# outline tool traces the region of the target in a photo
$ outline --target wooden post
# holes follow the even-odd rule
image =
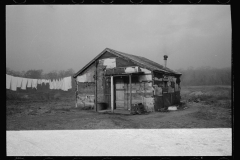
[[[155,83],[154,84],[155,75],[154,77],[154,72],[153,71],[151,72],[152,78],[152,88],[153,86]],[[155,88],[152,89],[154,89],[153,93],[154,103],[154,112],[155,110],[155,103],[156,105],[155,101],[156,99],[155,92]]]
[[[97,59],[95,62],[95,110],[97,113]]]
[[[152,78],[152,87],[154,84],[154,75],[153,71],[151,72]]]
[[[78,93],[78,85],[77,76],[75,80],[76,84],[76,93],[75,91],[76,95],[76,102],[75,106],[77,109],[78,104],[77,106]]]
[[[130,87],[129,85],[130,89],[130,109],[131,111],[132,103],[132,86],[131,77],[131,73],[129,76],[129,83]]]
[[[143,100],[143,104],[145,107],[145,109],[146,107],[148,111],[148,108],[145,103],[146,91],[145,82],[143,82],[144,86],[144,93]]]
[[[114,107],[114,89],[113,86],[114,88],[113,81],[113,76],[111,76],[111,109],[113,113]]]

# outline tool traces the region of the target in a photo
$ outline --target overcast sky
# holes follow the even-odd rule
[[[218,68],[231,67],[231,36],[232,32],[230,6],[228,5],[16,5],[6,6],[6,65],[11,69],[19,71],[26,71],[30,69],[43,69],[45,73],[54,70],[65,70],[72,68],[77,72],[98,54],[106,48],[110,48],[127,53],[145,57],[158,63],[164,65],[163,56],[165,54],[169,55],[167,66],[172,69],[186,68],[190,66],[196,67],[207,66]]]

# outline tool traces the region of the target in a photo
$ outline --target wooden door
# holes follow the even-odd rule
[[[124,103],[124,83],[122,79],[123,78],[120,78],[116,77],[115,82],[115,92],[116,90],[115,94],[116,93],[115,97],[116,101],[116,109],[123,109],[125,108]]]

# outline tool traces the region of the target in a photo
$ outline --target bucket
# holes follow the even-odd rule
[[[177,107],[175,106],[170,106],[169,105],[168,110],[173,110],[171,111],[177,110]]]
[[[101,103],[97,103],[97,110],[106,110],[107,108],[107,103],[99,102]]]

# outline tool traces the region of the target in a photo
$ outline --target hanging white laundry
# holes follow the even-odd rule
[[[27,82],[27,87],[31,87],[32,85],[32,79],[29,79],[28,77]]]
[[[64,90],[65,86],[65,78],[63,78],[62,81],[62,90]]]
[[[36,88],[37,90],[38,79],[33,79],[32,82],[32,88]]]
[[[59,82],[59,89],[62,89],[62,83],[63,85],[62,81],[62,77]]]
[[[56,83],[56,89],[59,89],[59,80],[57,78]]]
[[[17,79],[17,87],[21,87],[22,79],[21,77],[16,77]]]
[[[58,80],[56,78],[55,83],[55,89],[58,89]]]
[[[53,89],[56,89],[56,80],[54,78],[53,83]]]
[[[45,84],[49,83],[50,86],[50,80],[49,79],[44,81],[47,82]]]
[[[62,79],[62,84],[61,89],[65,91],[65,78]]]
[[[44,83],[46,86],[46,81],[47,80],[43,79],[41,81],[42,85]]]
[[[12,76],[11,83],[11,90],[16,91],[17,87],[17,81],[18,81],[17,77]]]
[[[62,89],[62,83],[63,85],[62,77],[59,81],[59,89]]]
[[[62,90],[67,91],[67,82],[66,78],[67,77],[63,78],[63,85]]]
[[[44,82],[46,86],[47,83],[50,83],[50,80],[46,80],[46,78]]]
[[[51,80],[49,83],[49,89],[53,89],[53,82]]]
[[[37,82],[37,84],[41,84],[42,86],[42,79],[38,79]]]
[[[6,89],[10,89],[12,76],[11,75],[7,75],[6,73]]]
[[[22,78],[22,80],[21,89],[26,90],[27,80],[28,82],[27,78]]]
[[[67,76],[67,82],[68,86],[67,84],[69,90],[70,89],[72,88],[72,80],[70,75],[68,78]]]
[[[58,85],[58,89],[61,89],[61,79],[59,79]]]
[[[51,81],[52,85],[52,89],[55,89],[54,84],[54,80]]]
[[[58,86],[57,82],[57,78],[55,81],[55,89],[57,89],[57,84]]]
[[[86,74],[84,74],[79,76],[78,75],[77,80],[79,82],[86,82],[87,77]]]
[[[71,77],[65,77],[63,80],[64,86],[63,90],[65,91],[69,91],[67,90],[72,88],[72,83],[71,85],[72,82]]]
[[[54,84],[55,80],[53,80],[51,81],[52,85],[52,89],[55,89],[55,82]]]
[[[52,80],[52,89],[55,89],[55,80]]]

